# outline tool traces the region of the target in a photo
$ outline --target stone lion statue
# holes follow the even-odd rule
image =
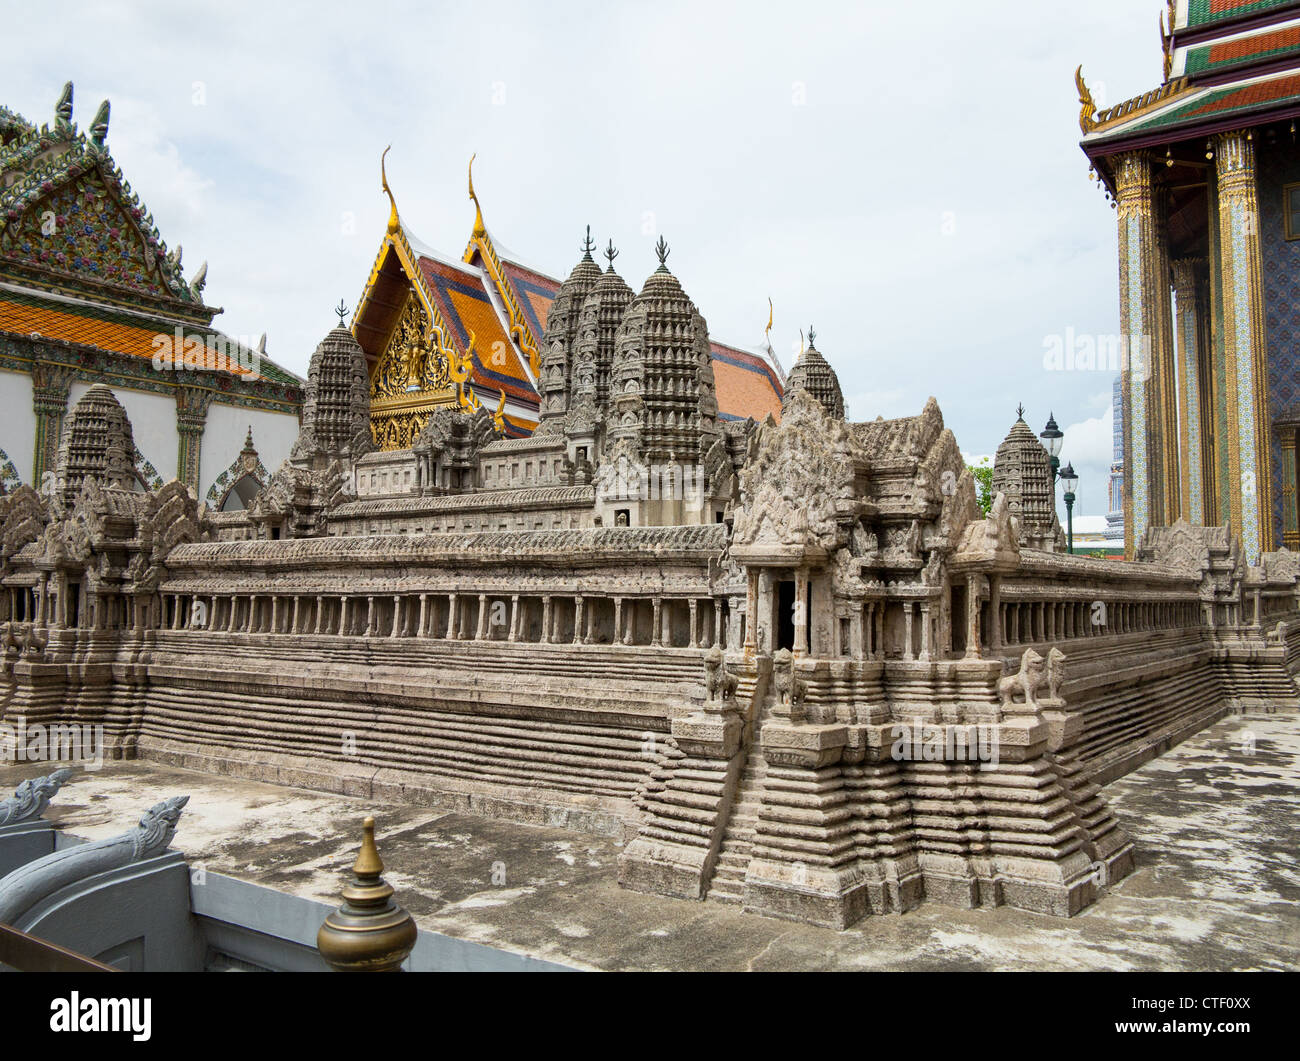
[[[789,649],[780,649],[773,658],[773,682],[779,704],[794,707],[803,703],[806,692],[806,683],[795,675],[793,657]]]
[[[724,654],[719,646],[715,645],[705,655],[705,683],[708,700],[726,702],[734,699],[738,685],[738,678],[727,671],[724,662]]]
[[[1046,665],[1042,656],[1030,647],[1023,654],[1019,671],[1015,674],[1005,676],[999,680],[998,691],[1003,709],[1016,703],[1015,696],[1017,690],[1023,694],[1025,704],[1030,707],[1037,707],[1037,692],[1045,676]]]
[[[1049,690],[1049,699],[1054,700],[1060,700],[1060,689],[1066,678],[1066,656],[1059,648],[1054,647],[1049,650],[1046,665],[1046,674]]]

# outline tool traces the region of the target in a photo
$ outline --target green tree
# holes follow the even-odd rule
[[[975,480],[977,491],[977,503],[983,516],[988,517],[993,501],[992,482],[993,470],[988,458],[984,456],[978,465],[968,466]]]

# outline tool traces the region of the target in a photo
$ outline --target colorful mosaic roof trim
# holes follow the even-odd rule
[[[1189,0],[1186,27],[1193,28],[1212,25],[1217,23],[1295,6],[1294,0]]]
[[[1189,49],[1184,73],[1189,77],[1281,58],[1290,55],[1300,55],[1300,26],[1294,25],[1275,30]]]
[[[1244,85],[1225,86],[1137,121],[1122,130],[1125,135],[1158,129],[1191,125],[1224,118],[1237,113],[1300,100],[1300,73],[1287,75]]]

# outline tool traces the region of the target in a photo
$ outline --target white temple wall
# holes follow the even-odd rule
[[[0,447],[13,462],[22,482],[31,484],[34,458],[34,446],[36,426],[31,378],[28,374],[8,371],[0,371]]]
[[[208,411],[200,457],[200,499],[205,498],[216,478],[236,460],[243,448],[248,431],[251,425],[254,445],[263,464],[272,475],[288,456],[299,432],[299,423],[297,415],[253,409],[213,402]]]

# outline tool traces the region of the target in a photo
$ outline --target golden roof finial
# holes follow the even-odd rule
[[[765,335],[768,339],[768,344],[770,349],[770,332],[773,326],[774,316],[774,311],[773,302],[769,296],[769,318],[765,330]]]
[[[381,155],[381,171],[382,189],[387,195],[390,200],[390,215],[387,226],[387,234],[396,235],[400,228],[398,211],[394,197],[386,177],[385,158],[392,145],[389,145]]]
[[[503,433],[505,432],[505,424],[503,412],[505,407],[506,397],[504,389],[501,389],[499,403],[493,415],[493,419],[497,430]]]
[[[476,206],[476,218],[471,239],[484,237],[486,233],[481,206],[474,190],[472,175],[472,165],[477,153],[474,153],[470,159],[468,179],[469,196]]]
[[[1075,81],[1079,94],[1079,103],[1081,104],[1080,123],[1081,130],[1085,135],[1091,132],[1097,125],[1096,115],[1097,107],[1082,75],[1082,65],[1076,69]]]
[[[1168,82],[1173,66],[1172,28],[1173,14],[1171,9],[1169,23],[1169,27],[1167,31],[1165,12],[1160,13],[1160,30],[1163,54],[1163,81]]]

